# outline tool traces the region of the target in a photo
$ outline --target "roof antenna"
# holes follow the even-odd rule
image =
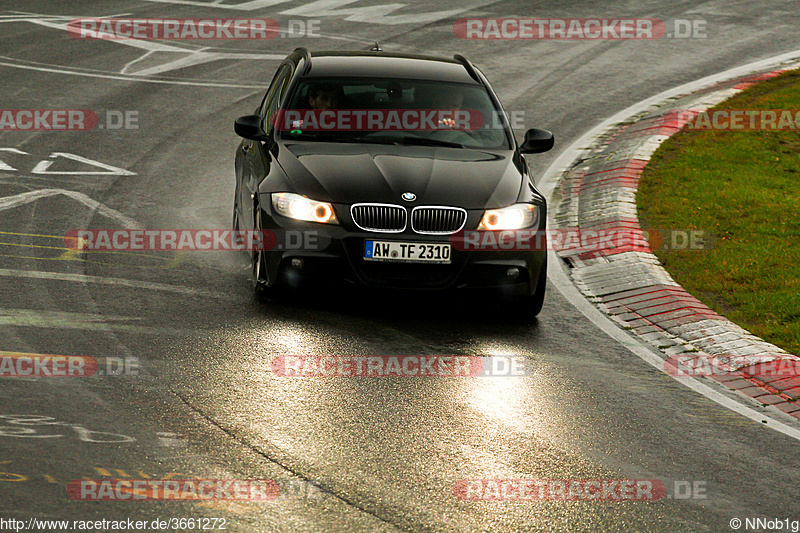
[[[384,50],[380,47],[380,46],[378,41],[376,41],[373,47],[370,48],[370,51],[375,52],[380,52]]]

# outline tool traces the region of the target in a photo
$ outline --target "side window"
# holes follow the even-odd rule
[[[262,124],[266,132],[271,126],[270,122],[273,115],[277,109],[284,94],[289,80],[291,76],[291,69],[288,65],[284,65],[277,73],[263,101],[258,114],[262,116],[263,120]]]

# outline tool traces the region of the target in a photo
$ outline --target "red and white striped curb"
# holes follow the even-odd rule
[[[753,335],[710,309],[690,294],[671,278],[652,252],[643,252],[640,244],[635,247],[609,241],[606,246],[589,250],[562,250],[557,253],[570,267],[570,276],[580,291],[602,311],[621,326],[657,348],[671,360],[711,360],[715,367],[727,369],[726,373],[710,373],[707,377],[762,404],[800,418],[800,375],[785,376],[766,368],[765,362],[788,363],[794,368],[800,358]],[[704,111],[758,82],[778,75],[787,69],[767,72],[721,83],[673,100],[640,116],[631,123],[614,127],[598,139],[581,160],[563,174],[553,196],[555,229],[600,230],[628,230],[639,243],[647,240],[638,223],[635,198],[641,173],[651,156],[662,142],[681,130],[690,116],[679,111]]]

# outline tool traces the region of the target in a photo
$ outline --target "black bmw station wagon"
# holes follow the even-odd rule
[[[364,52],[313,52],[299,47],[282,62],[255,113],[237,118],[233,129],[243,139],[235,155],[236,187],[233,218],[234,230],[260,232],[274,236],[251,250],[253,287],[257,294],[295,286],[307,278],[379,288],[441,290],[478,288],[491,289],[522,304],[533,316],[541,310],[546,280],[546,246],[529,245],[545,230],[546,202],[535,187],[522,154],[545,152],[554,145],[552,133],[530,128],[519,146],[500,103],[484,74],[460,54],[451,59],[384,52],[377,48]]]

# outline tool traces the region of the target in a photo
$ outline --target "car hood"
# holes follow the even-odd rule
[[[367,202],[399,204],[403,193],[412,192],[418,199],[408,205],[454,205],[469,209],[479,209],[499,207],[516,203],[520,191],[523,177],[511,150],[485,150],[442,147],[314,142],[282,143],[277,155],[278,162],[295,188],[296,192],[321,201],[348,204]]]

